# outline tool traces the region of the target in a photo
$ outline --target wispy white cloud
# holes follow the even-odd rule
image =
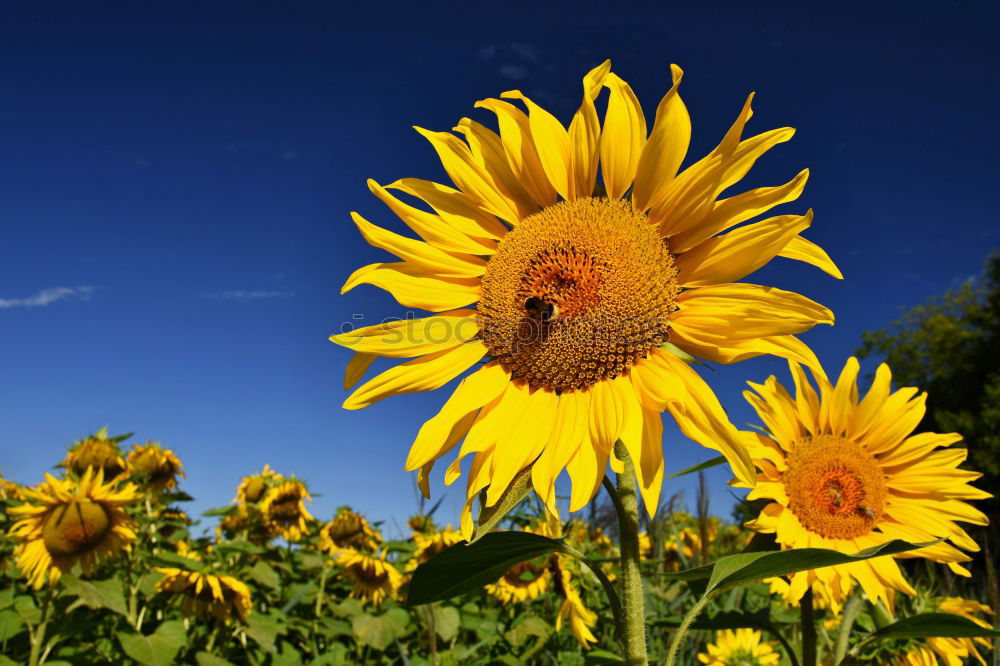
[[[228,291],[205,294],[203,297],[221,300],[242,301],[251,301],[267,299],[284,298],[290,297],[294,295],[294,291],[280,290],[230,290]]]
[[[94,286],[86,286],[68,287],[60,286],[43,289],[31,296],[23,298],[0,298],[0,309],[43,307],[59,301],[70,299],[89,300],[91,294],[94,290]]]

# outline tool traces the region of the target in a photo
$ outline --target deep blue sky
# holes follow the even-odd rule
[[[669,84],[669,62],[685,68],[682,92],[693,121],[692,155],[699,157],[722,137],[749,91],[758,90],[751,132],[789,124],[799,130],[795,140],[774,149],[751,173],[746,187],[781,184],[807,165],[813,172],[804,197],[788,210],[816,209],[809,238],[823,245],[844,270],[843,283],[796,263],[778,259],[750,279],[799,291],[835,309],[838,324],[805,336],[833,373],[859,342],[861,331],[883,326],[901,311],[978,273],[988,251],[1000,243],[994,208],[999,155],[996,29],[1000,8],[996,3],[837,3],[836,10],[770,3],[622,6],[583,2],[460,4],[382,3],[364,13],[343,10],[340,3],[7,3],[0,10],[0,418],[0,474],[31,484],[63,455],[66,444],[100,426],[161,440],[185,461],[195,511],[229,502],[239,477],[269,464],[305,479],[319,496],[313,508],[321,519],[346,502],[378,519],[404,521],[415,505],[413,482],[401,467],[416,428],[445,400],[444,392],[391,399],[361,412],[342,411],[342,373],[349,354],[326,340],[356,313],[373,320],[403,312],[386,294],[368,286],[339,297],[339,286],[355,267],[387,256],[364,244],[347,217],[351,209],[390,226],[390,214],[365,188],[364,178],[444,177],[431,149],[410,125],[447,130],[480,99],[517,87],[567,120],[579,103],[581,75],[607,57],[651,112]],[[763,359],[709,372],[708,378],[738,425],[752,418],[740,394],[745,380],[786,373],[783,363]],[[668,473],[711,456],[667,426]],[[726,472],[712,473],[714,509],[727,512]],[[465,480],[448,490],[441,516],[454,520]]]

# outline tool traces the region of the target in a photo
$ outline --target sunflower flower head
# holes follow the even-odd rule
[[[267,523],[274,526],[280,533],[284,537],[290,541],[298,541],[303,533],[307,532],[309,523],[314,519],[307,509],[304,502],[312,500],[304,483],[297,479],[291,478],[274,486],[267,491],[260,503],[260,511]]]
[[[413,557],[409,559],[406,565],[406,571],[409,573],[450,547],[465,540],[460,532],[453,530],[450,525],[441,530],[430,534],[415,533],[413,538],[416,548]]]
[[[230,512],[221,519],[215,529],[216,542],[234,538],[242,533],[251,543],[264,544],[281,534],[278,526],[267,521],[256,504],[239,504],[230,508]]]
[[[256,503],[260,501],[269,488],[283,481],[283,476],[277,473],[266,463],[261,473],[243,478],[237,488],[237,495],[234,501],[242,503]]]
[[[385,186],[369,180],[369,188],[419,239],[397,234],[351,214],[364,239],[400,259],[363,266],[347,279],[344,292],[366,283],[387,290],[404,307],[428,310],[431,316],[370,326],[330,338],[356,352],[346,367],[345,387],[354,387],[377,356],[407,360],[363,383],[343,403],[346,409],[361,409],[391,395],[437,389],[468,372],[437,414],[420,428],[405,464],[429,497],[429,475],[437,460],[459,447],[444,479],[450,485],[461,476],[460,460],[471,455],[461,529],[468,538],[473,530],[472,505],[482,491],[486,507],[495,505],[519,475],[527,474],[551,513],[556,514],[555,479],[566,469],[572,482],[570,511],[579,510],[596,493],[608,463],[619,473],[625,467],[612,450],[619,439],[634,462],[644,503],[650,511],[657,506],[663,477],[661,412],[668,410],[686,436],[725,455],[739,479],[752,484],[756,471],[742,440],[709,387],[688,364],[699,358],[727,364],[767,353],[818,366],[815,355],[794,336],[834,317],[826,308],[798,294],[739,281],[777,256],[808,262],[839,278],[840,273],[824,251],[799,235],[812,224],[812,211],[744,223],[801,195],[808,173],[804,170],[787,183],[720,198],[722,192],[740,181],[760,155],[794,134],[786,127],[743,139],[752,96],[715,150],[682,169],[692,131],[687,110],[678,93],[683,71],[672,65],[672,86],[659,103],[651,129],[634,93],[607,61],[584,76],[582,102],[568,126],[515,89],[475,105],[496,115],[499,132],[463,117],[453,133],[418,129],[438,154],[452,186],[407,177]],[[608,92],[602,121],[596,105],[604,89]],[[401,201],[394,192],[416,197],[421,207]]]
[[[91,467],[102,470],[104,480],[111,481],[127,471],[127,465],[118,443],[130,437],[132,433],[116,436],[109,436],[105,425],[96,433],[77,441],[69,449],[61,465],[77,476],[81,476]]]
[[[408,521],[408,525],[413,533],[414,535],[419,534],[428,534],[436,531],[436,527],[431,516],[424,514],[418,514],[410,517]]]
[[[0,500],[16,500],[19,496],[20,488],[19,484],[0,477]]]
[[[10,535],[16,539],[15,554],[19,568],[34,588],[55,584],[62,574],[79,564],[85,574],[89,574],[100,561],[130,546],[136,539],[134,523],[128,516],[124,508],[137,500],[136,487],[131,484],[119,487],[113,482],[105,484],[102,468],[88,467],[81,477],[61,480],[46,474],[45,481],[34,488],[22,487],[20,492],[25,504],[8,509],[10,513],[19,518],[10,529]]]
[[[332,555],[336,555],[340,550],[350,550],[366,552],[373,552],[378,549],[382,542],[381,534],[369,524],[365,518],[348,507],[341,507],[333,520],[328,523],[321,529],[319,544],[320,549]]]
[[[192,571],[172,567],[155,569],[164,575],[163,579],[157,583],[156,589],[158,593],[170,597],[173,602],[178,604],[184,616],[190,618],[212,618],[228,624],[234,617],[244,623],[252,610],[252,603],[250,590],[244,583],[233,577]]]
[[[958,468],[967,458],[967,449],[952,446],[961,440],[960,434],[912,433],[925,414],[925,397],[910,387],[891,392],[891,374],[886,364],[879,365],[869,392],[861,399],[857,387],[858,362],[850,357],[834,386],[820,369],[811,371],[820,393],[816,393],[799,364],[790,364],[797,393],[793,397],[773,376],[744,394],[767,428],[767,434],[744,433],[761,475],[747,498],[772,500],[749,526],[758,532],[773,533],[783,548],[820,547],[851,553],[896,539],[922,544],[943,538],[947,541],[893,557],[919,557],[947,564],[957,574],[970,575],[960,563],[971,559],[964,551],[976,551],[979,547],[956,522],[987,525],[986,516],[966,502],[991,496],[969,484],[981,475]],[[892,608],[892,589],[911,595],[915,593],[892,557],[883,557],[852,564],[793,574],[787,598],[796,601],[817,580],[837,607],[851,587],[848,578],[855,578],[871,601],[880,600]]]
[[[131,471],[145,487],[155,493],[168,492],[177,487],[178,477],[184,477],[183,465],[173,451],[162,448],[158,442],[147,441],[145,445],[135,445],[128,454],[127,461]]]
[[[762,641],[762,632],[746,628],[731,630],[724,630],[716,633],[715,642],[708,645],[706,651],[697,655],[698,662],[709,666],[777,666],[781,660],[781,655],[776,649],[776,643]]]
[[[345,575],[355,583],[350,596],[361,599],[378,606],[387,598],[396,598],[404,577],[392,563],[386,560],[386,554],[384,550],[381,556],[352,550],[341,550],[336,556],[336,562],[342,568]]]

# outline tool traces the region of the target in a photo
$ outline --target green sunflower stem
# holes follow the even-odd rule
[[[37,666],[40,662],[41,650],[45,640],[48,618],[51,605],[54,594],[53,586],[49,585],[43,603],[41,617],[39,623],[35,628],[31,635],[31,645],[29,661],[29,666]]]
[[[800,601],[800,614],[802,638],[802,666],[816,666],[817,651],[816,650],[817,637],[814,611],[813,606],[813,595],[811,587],[810,587]]]
[[[664,662],[664,666],[674,666],[679,655],[679,651],[684,639],[688,632],[691,624],[711,601],[715,597],[715,593],[709,593],[699,599],[691,609],[684,617],[672,637],[667,656]]]
[[[630,666],[646,666],[648,662],[645,628],[645,618],[639,541],[637,484],[634,466],[623,443],[619,440],[615,446],[614,455],[625,464],[623,472],[616,475],[617,493],[611,495],[618,513],[621,566],[621,582],[622,620],[618,629],[624,663]]]

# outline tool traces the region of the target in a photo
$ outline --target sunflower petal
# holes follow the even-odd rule
[[[446,312],[423,318],[396,320],[357,329],[329,337],[332,342],[359,352],[366,352],[389,357],[415,357],[471,341],[478,333],[475,310],[466,309]]]
[[[486,261],[480,257],[452,254],[439,249],[425,242],[405,237],[372,224],[353,211],[351,216],[365,240],[373,246],[387,251],[409,263],[441,277],[474,278],[482,275],[485,271]]]
[[[467,196],[458,190],[435,182],[413,178],[403,178],[386,185],[385,188],[402,191],[423,201],[428,205],[447,223],[470,237],[494,240],[502,239],[506,233],[506,227],[494,216],[485,212]]]
[[[524,102],[529,111],[528,117],[530,133],[535,146],[541,167],[549,182],[556,192],[565,199],[570,199],[572,193],[570,167],[570,158],[571,146],[568,132],[556,117],[535,103],[518,90],[501,93],[501,97],[519,99]]]
[[[583,79],[583,102],[571,121],[568,132],[571,144],[570,165],[572,190],[571,198],[590,197],[594,192],[599,162],[600,136],[601,128],[594,102],[602,87],[611,66],[609,59],[589,72]]]
[[[778,254],[778,256],[800,261],[815,266],[830,275],[838,279],[844,279],[841,271],[822,248],[800,236],[792,238]]]
[[[524,187],[538,206],[547,206],[556,202],[556,192],[546,176],[532,134],[529,120],[526,114],[512,104],[497,99],[486,99],[475,103],[476,108],[485,108],[496,114],[500,132],[501,141],[511,169],[517,179]]]
[[[360,381],[367,369],[378,355],[361,352],[355,352],[348,363],[345,372],[344,385],[344,389],[348,390]]]
[[[472,342],[429,354],[398,365],[378,375],[358,388],[344,402],[344,409],[361,409],[391,395],[432,390],[439,388],[483,358],[488,353],[486,348],[481,342]]]
[[[614,73],[609,73],[604,80],[604,84],[610,92],[600,143],[600,163],[607,195],[612,200],[620,199],[633,184],[647,134],[645,118],[640,104],[630,86]]]
[[[677,91],[684,72],[676,65],[671,65],[671,70],[673,85],[658,105],[653,128],[640,156],[633,191],[633,202],[637,210],[645,211],[660,201],[665,195],[670,182],[675,176],[687,152],[690,141],[691,127],[689,114]]]
[[[797,234],[811,225],[813,215],[811,210],[804,215],[789,215],[779,216],[741,227],[724,235],[705,241],[692,250],[677,257],[675,264],[679,271],[678,281],[681,286],[689,288],[731,282],[741,279],[765,265]]]
[[[413,470],[442,455],[453,445],[452,436],[466,417],[473,414],[500,395],[510,382],[510,375],[497,363],[489,363],[462,380],[437,414],[422,425],[412,445],[405,464],[405,470]],[[461,436],[468,432],[467,426]]]
[[[437,153],[447,174],[462,192],[476,200],[487,211],[513,224],[520,218],[515,202],[496,187],[491,176],[484,167],[476,162],[469,147],[457,137],[447,132],[435,132],[416,127],[414,128],[430,142]]]
[[[383,289],[391,294],[397,302],[404,306],[438,312],[462,307],[478,301],[480,292],[480,281],[476,278],[444,278],[428,273],[425,269],[406,262],[371,263],[351,273],[341,290],[341,294],[346,293],[361,284],[369,284]]]

